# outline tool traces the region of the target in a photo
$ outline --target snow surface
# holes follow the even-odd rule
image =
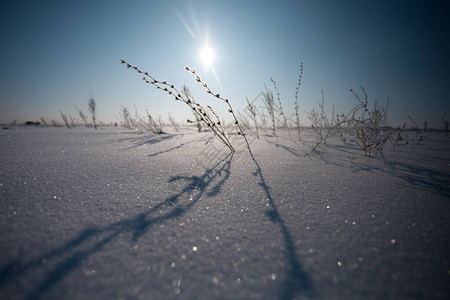
[[[386,161],[367,158],[353,145],[334,139],[313,154],[308,149],[311,142],[294,142],[284,133],[279,137],[264,136],[251,142],[254,159],[244,150],[232,155],[208,133],[197,133],[191,130],[158,135],[113,129],[17,127],[0,131],[0,299],[336,299],[450,299],[450,137],[443,133],[426,133],[426,139],[417,144],[415,133],[408,133],[411,142],[394,152],[386,151]],[[242,149],[242,142],[237,135],[232,141]],[[310,132],[303,132],[303,139],[312,141]]]

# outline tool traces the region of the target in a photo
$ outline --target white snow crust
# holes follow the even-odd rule
[[[396,151],[386,150],[385,160],[368,158],[354,145],[335,138],[311,153],[312,132],[303,132],[302,142],[289,139],[286,132],[251,140],[252,157],[238,136],[231,138],[240,150],[232,154],[208,132],[198,133],[190,129],[159,135],[114,129],[14,127],[0,132],[0,299],[357,299],[450,299],[450,137],[443,132],[428,132],[419,144],[414,132],[407,132],[409,143]]]

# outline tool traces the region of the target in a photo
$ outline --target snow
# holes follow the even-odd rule
[[[303,142],[297,142],[281,132],[279,137],[262,136],[251,140],[253,159],[238,136],[232,138],[241,150],[232,154],[209,134],[188,130],[158,135],[113,129],[16,127],[0,132],[0,299],[178,299],[447,299],[450,295],[450,138],[444,133],[425,133],[426,138],[417,145],[415,133],[408,133],[410,142],[396,151],[386,150],[385,160],[367,158],[353,145],[333,138],[313,154],[308,148],[312,140],[312,132],[303,132]]]

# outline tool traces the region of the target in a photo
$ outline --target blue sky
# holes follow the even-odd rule
[[[143,112],[147,108],[153,115],[167,118],[168,111],[180,122],[191,115],[188,107],[143,82],[140,76],[118,63],[122,58],[162,80],[166,80],[178,87],[188,84],[197,100],[212,103],[220,113],[226,109],[204,93],[189,73],[184,70],[185,65],[195,68],[212,89],[229,98],[235,109],[245,109],[245,96],[252,100],[264,90],[264,83],[270,88],[270,76],[277,81],[285,110],[292,111],[300,63],[305,63],[300,98],[303,124],[308,124],[304,112],[310,110],[320,102],[323,88],[329,109],[333,103],[337,112],[346,112],[357,103],[349,91],[363,86],[371,99],[384,103],[390,96],[390,115],[393,126],[407,121],[410,114],[420,125],[426,119],[431,126],[441,127],[441,118],[450,119],[450,36],[447,1],[194,1],[51,1],[2,1],[0,12],[1,16],[0,122],[36,120],[43,117],[59,119],[59,110],[77,116],[74,105],[87,112],[87,102],[91,94],[97,102],[100,120],[106,122],[117,121],[120,104]],[[199,57],[199,51],[207,41],[215,51],[214,70],[205,67]]]

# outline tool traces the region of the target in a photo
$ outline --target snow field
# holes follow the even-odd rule
[[[85,299],[95,297],[101,299],[390,299],[448,298],[449,293],[450,268],[449,253],[450,140],[442,133],[430,133],[420,145],[412,142],[394,152],[386,151],[386,161],[370,160],[352,145],[331,138],[328,146],[321,146],[315,154],[307,150],[311,139],[306,131],[303,142],[294,142],[284,133],[279,137],[264,136],[251,142],[254,159],[245,151],[232,154],[208,133],[183,132],[163,135],[143,134],[111,129],[17,128],[0,131],[0,246],[0,299]]]

